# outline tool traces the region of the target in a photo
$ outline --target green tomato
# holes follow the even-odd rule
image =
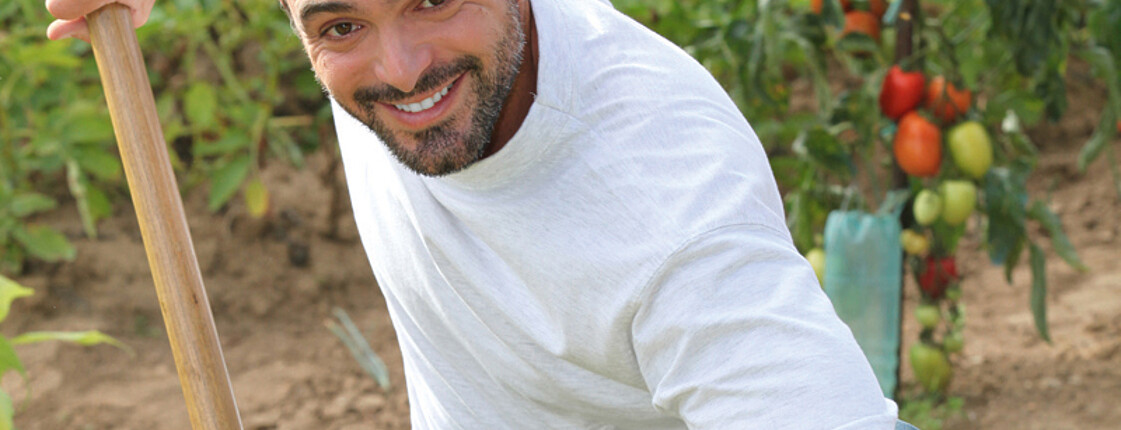
[[[941,323],[941,312],[938,306],[930,304],[924,304],[917,307],[914,314],[924,329],[931,329],[937,326],[940,321]]]
[[[930,190],[924,189],[917,195],[913,205],[913,214],[916,221],[919,225],[928,226],[935,222],[942,212],[942,198],[937,194]]]
[[[946,353],[956,353],[962,351],[964,344],[964,340],[960,331],[953,331],[946,336],[943,340],[943,348]]]
[[[950,151],[955,164],[964,172],[976,180],[982,178],[991,166],[993,158],[993,151],[991,139],[983,126],[975,121],[969,121],[956,126],[948,132],[947,139]]]
[[[942,393],[949,383],[953,373],[948,359],[941,349],[920,342],[912,346],[910,350],[910,361],[917,380],[929,393]]]
[[[943,204],[942,219],[948,224],[956,226],[962,224],[974,211],[977,198],[976,188],[972,182],[961,180],[951,180],[943,183],[940,189]]]
[[[819,281],[819,283],[823,288],[824,284],[823,278],[825,271],[825,252],[820,248],[815,248],[808,251],[805,257],[812,267]]]

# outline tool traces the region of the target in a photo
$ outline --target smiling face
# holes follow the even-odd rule
[[[518,74],[526,41],[518,0],[289,0],[289,10],[319,82],[343,108],[374,131],[404,165],[420,174],[435,176],[456,172],[493,152],[492,138]]]

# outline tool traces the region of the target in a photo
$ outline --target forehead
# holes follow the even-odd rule
[[[352,12],[358,10],[362,3],[369,3],[367,2],[352,0],[291,0],[289,3],[291,13],[293,18],[298,21],[305,21],[321,13],[329,13]],[[374,0],[381,2],[388,2],[394,0]]]

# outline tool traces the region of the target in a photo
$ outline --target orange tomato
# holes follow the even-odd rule
[[[886,0],[869,0],[868,5],[868,10],[873,14],[879,18],[882,18],[886,11],[888,6]],[[854,10],[852,3],[852,0],[841,0],[841,3],[843,11],[848,12]]]
[[[931,80],[927,89],[926,100],[926,107],[944,124],[952,123],[956,118],[965,114],[969,109],[971,105],[972,93],[968,90],[960,90],[941,75]]]
[[[939,128],[925,118],[913,111],[904,115],[899,123],[893,144],[893,150],[897,163],[904,172],[917,177],[933,177],[939,172],[942,155],[942,134]]]
[[[866,11],[852,11],[845,13],[845,25],[842,31],[842,36],[852,33],[862,33],[871,37],[878,42],[880,41],[880,30],[879,19],[871,13]]]

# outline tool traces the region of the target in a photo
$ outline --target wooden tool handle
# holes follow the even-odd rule
[[[219,430],[242,429],[241,422],[190,236],[177,183],[172,171],[152,92],[128,8],[114,2],[87,16],[93,50],[103,84],[122,160],[138,219],[157,294],[193,429]]]

